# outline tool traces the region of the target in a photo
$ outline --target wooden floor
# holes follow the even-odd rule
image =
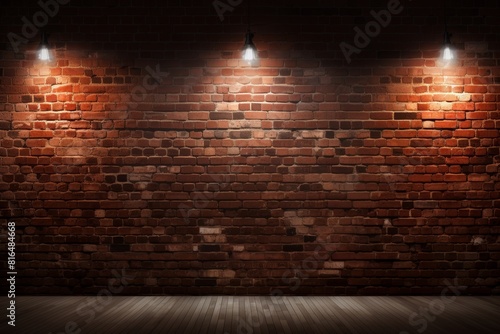
[[[225,296],[107,297],[16,297],[16,328],[7,325],[6,308],[7,298],[2,298],[2,319],[0,325],[0,333],[54,333],[104,333],[214,333],[218,334],[283,333],[367,333],[396,334],[419,333],[465,333],[469,334],[484,333],[500,333],[500,297],[476,297],[460,296],[453,300],[446,300],[439,296],[421,297],[278,297],[274,299],[268,296],[242,297]]]

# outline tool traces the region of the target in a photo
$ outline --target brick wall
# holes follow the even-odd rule
[[[17,224],[18,291],[23,294],[94,294],[119,272],[129,275],[123,294],[427,294],[440,293],[447,284],[461,285],[463,293],[484,294],[499,293],[500,229],[499,135],[500,121],[500,7],[497,1],[459,1],[448,8],[448,24],[458,56],[456,63],[444,64],[438,59],[443,35],[443,12],[434,1],[388,1],[252,1],[248,11],[244,1],[218,1],[219,15],[212,1],[61,1],[57,8],[52,4],[45,27],[56,60],[46,64],[35,57],[40,35],[23,36],[23,17],[43,23],[43,8],[33,0],[2,4],[0,55],[0,211],[3,230],[9,220]],[[260,62],[252,67],[239,59],[249,12]],[[24,39],[16,53],[8,38],[10,32]],[[357,37],[355,27],[372,29],[368,40]],[[340,46],[356,47],[347,60]],[[373,10],[383,24],[373,24]],[[390,19],[381,14],[393,9]]]

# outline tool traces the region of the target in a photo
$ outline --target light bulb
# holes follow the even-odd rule
[[[256,58],[256,53],[254,49],[250,45],[245,48],[243,56],[243,59],[247,61],[254,61]]]
[[[50,59],[50,54],[48,49],[45,45],[40,48],[38,55],[39,60],[45,61],[49,61]]]
[[[453,52],[449,46],[445,46],[444,50],[443,51],[443,59],[446,60],[450,60],[454,59],[454,57]]]

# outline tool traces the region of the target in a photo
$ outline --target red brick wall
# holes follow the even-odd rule
[[[27,39],[16,54],[8,38],[9,31],[22,37],[23,15],[30,19],[42,9],[34,0],[2,4],[0,55],[0,206],[2,229],[12,220],[17,226],[18,291],[25,294],[96,293],[119,271],[132,276],[123,294],[271,294],[403,294],[440,293],[450,282],[476,294],[499,293],[500,229],[499,135],[500,121],[500,7],[497,1],[454,1],[448,10],[448,24],[459,60],[446,66],[438,61],[443,32],[443,10],[433,1],[403,1],[385,27],[373,27],[371,40],[347,61],[340,47],[342,42],[354,45],[355,27],[362,28],[391,3],[368,1],[251,1],[250,14],[261,63],[250,67],[239,59],[246,27],[246,4],[235,0],[221,21],[211,1],[72,1],[61,5],[45,26],[56,60],[48,64],[35,59],[40,35]],[[162,72],[155,80],[150,73]]]

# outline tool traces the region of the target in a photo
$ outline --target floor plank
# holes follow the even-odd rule
[[[311,297],[297,296],[281,297],[259,296],[123,296],[98,298],[93,296],[56,297],[24,296],[16,298],[16,327],[9,326],[7,317],[3,315],[0,324],[0,333],[16,333],[31,334],[50,333],[54,334],[69,333],[118,333],[232,334],[319,333],[351,334],[356,333],[382,334],[449,333],[457,334],[466,333],[495,334],[500,333],[500,296],[461,296],[446,301],[439,296],[391,297],[372,296],[362,297],[333,297],[323,296]],[[4,311],[8,302],[7,298],[1,298],[1,304]],[[66,325],[73,323],[78,327],[72,329]]]

